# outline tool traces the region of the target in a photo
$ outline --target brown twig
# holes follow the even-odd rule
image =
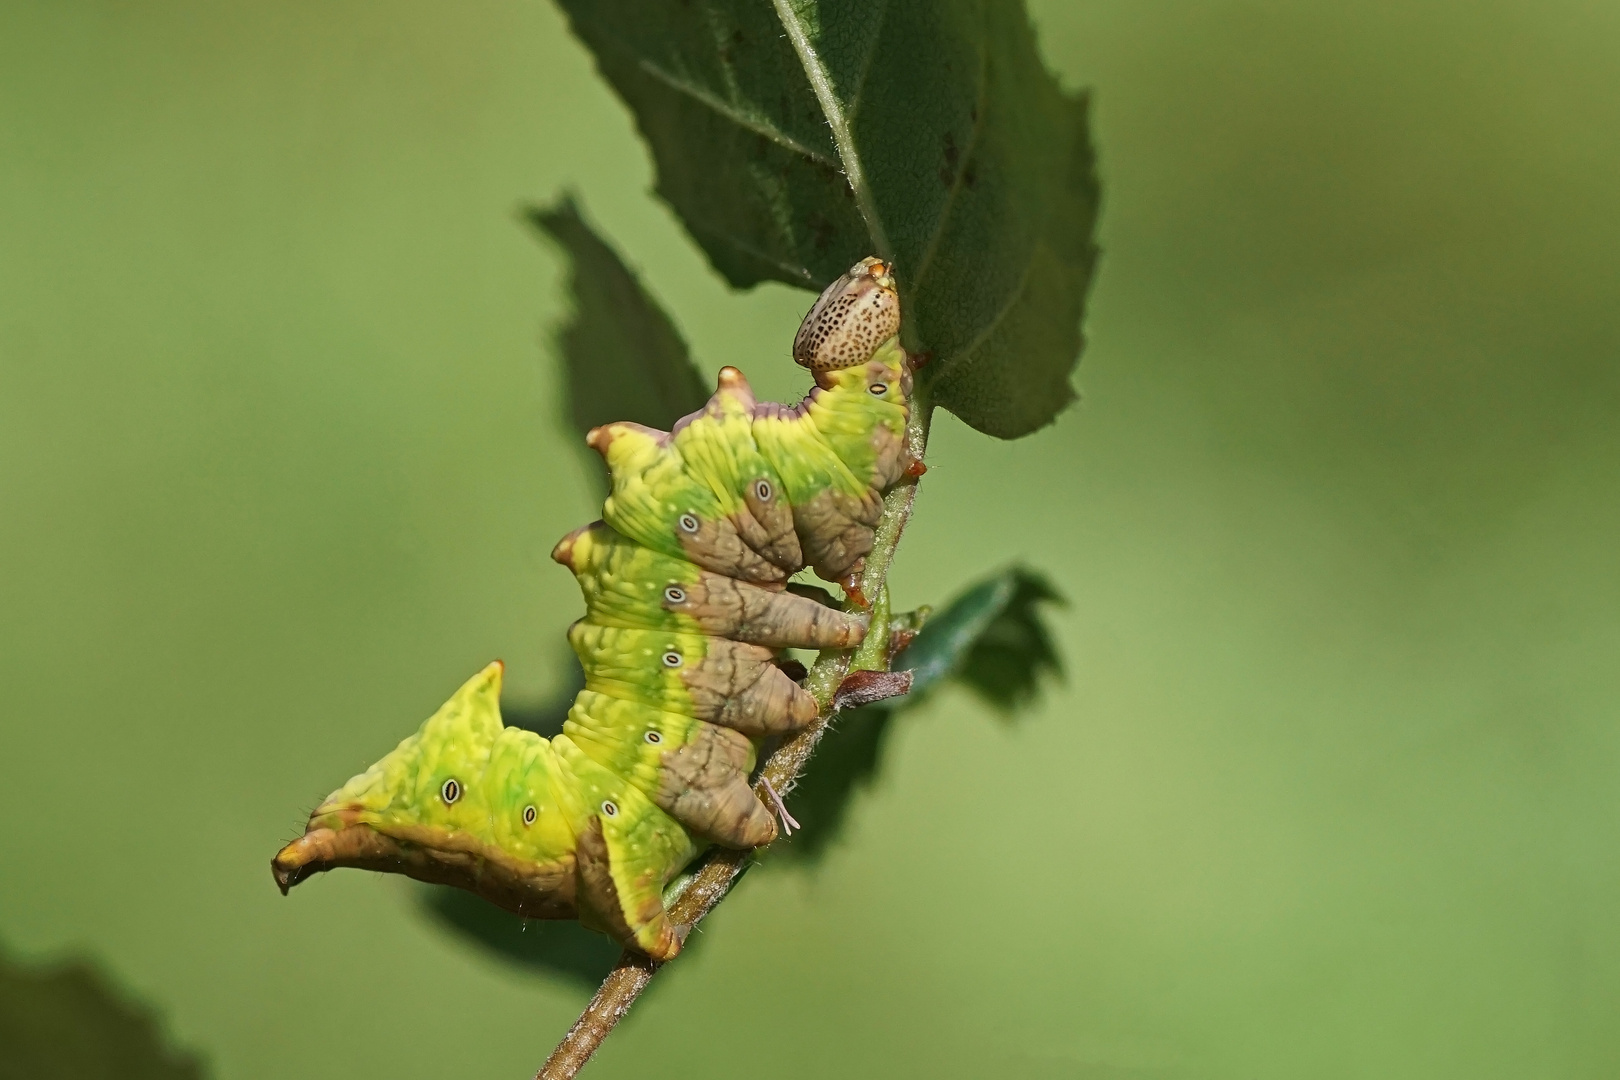
[[[784,797],[792,791],[834,715],[836,691],[850,670],[881,671],[888,667],[887,628],[872,634],[854,651],[823,651],[812,667],[804,684],[821,706],[817,719],[777,749],[766,761],[755,789],[762,800],[767,799],[767,783]],[[578,1019],[537,1074],[534,1080],[572,1080],[663,965],[627,948]],[[686,882],[669,904],[669,917],[676,926],[691,929],[721,901],[758,852],[719,849]],[[894,553],[915,501],[917,478],[908,476],[885,496],[884,510],[860,580],[861,591],[887,608],[885,587]],[[922,461],[932,412],[919,381],[907,431],[907,448],[914,460]]]

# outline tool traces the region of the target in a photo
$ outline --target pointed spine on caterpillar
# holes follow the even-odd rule
[[[776,838],[775,818],[748,785],[762,739],[800,731],[816,717],[817,702],[773,661],[782,648],[848,648],[862,641],[868,620],[787,588],[788,578],[808,566],[824,579],[852,586],[873,543],[884,491],[917,468],[904,451],[912,370],[898,340],[900,305],[889,265],[869,257],[823,291],[794,338],[793,358],[812,372],[816,385],[797,406],[757,402],[741,371],[726,367],[708,404],[664,432],[625,422],[598,426],[586,438],[608,463],[612,486],[600,520],[563,537],[552,557],[575,573],[587,611],[568,631],[587,678],[558,736],[549,740],[500,721],[500,662],[474,676],[414,734],[315,808],[304,835],[278,852],[271,865],[282,892],[315,873],[343,866],[382,870],[465,888],[509,910],[531,918],[576,918],[662,961],[678,953],[685,932],[670,922],[660,896],[668,881],[708,843],[748,849]]]

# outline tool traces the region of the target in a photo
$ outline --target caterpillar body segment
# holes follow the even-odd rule
[[[798,406],[757,402],[741,372],[726,367],[708,404],[663,432],[624,422],[598,427],[586,440],[606,459],[612,483],[601,520],[563,537],[552,557],[573,571],[585,600],[586,614],[568,630],[587,682],[554,739],[502,725],[498,703],[503,666],[487,666],[398,747],[322,802],[301,837],[278,852],[271,866],[283,891],[316,872],[346,865],[398,872],[426,881],[457,885],[528,918],[574,918],[662,961],[678,953],[685,930],[672,925],[660,899],[669,880],[707,843],[750,848],[775,839],[776,821],[748,784],[763,739],[799,731],[816,717],[817,702],[774,662],[780,648],[851,648],[863,639],[869,618],[833,608],[786,581],[807,565],[831,582],[857,574],[873,542],[884,494],[912,465],[903,451],[911,368],[898,340],[899,303],[887,265],[868,258],[823,292],[794,341],[794,358],[813,373],[817,385]]]

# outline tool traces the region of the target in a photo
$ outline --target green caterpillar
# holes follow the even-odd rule
[[[726,367],[710,402],[666,433],[624,422],[593,429],[586,441],[605,457],[612,480],[602,519],[563,538],[552,555],[576,574],[588,611],[568,632],[587,678],[559,735],[551,740],[502,723],[498,706],[503,664],[489,664],[391,753],[328,797],[311,815],[305,833],[274,856],[271,868],[283,892],[314,873],[344,866],[403,873],[417,879],[460,886],[527,918],[574,918],[662,961],[677,954],[685,933],[668,919],[660,896],[668,881],[710,842],[743,849],[771,842],[776,821],[748,784],[762,739],[803,729],[817,714],[817,702],[774,663],[776,649],[855,646],[869,621],[788,589],[787,579],[805,566],[853,591],[888,489],[914,466],[904,447],[912,369],[898,339],[899,301],[888,265],[868,257],[823,292],[794,338],[793,357],[812,371],[817,385],[799,406],[756,402],[740,371]]]

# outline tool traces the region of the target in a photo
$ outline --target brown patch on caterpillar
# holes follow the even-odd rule
[[[846,613],[794,592],[769,590],[703,570],[696,582],[674,585],[663,594],[662,607],[694,619],[704,634],[770,648],[842,648],[856,646],[864,637],[868,618]]]
[[[677,419],[672,425],[669,435],[673,436],[697,420],[705,418],[722,421],[726,418],[728,400],[739,412],[746,413],[752,409],[757,401],[751,387],[741,370],[731,366],[722,367],[718,374],[716,391],[708,398],[703,407]]]
[[[524,861],[464,833],[417,825],[390,827],[386,833],[359,820],[357,808],[318,808],[305,835],[285,846],[271,861],[272,873],[283,894],[316,873],[343,867],[404,874],[419,881],[460,887],[520,916],[538,919],[570,919],[576,917],[574,857],[566,856],[554,864]],[[334,825],[313,823],[317,818]]]
[[[818,712],[814,696],[792,681],[775,663],[771,650],[721,638],[710,638],[705,657],[683,669],[680,676],[688,691],[695,718],[753,737],[794,732],[808,725]]]
[[[804,564],[800,544],[794,529],[792,509],[782,497],[779,485],[769,477],[758,477],[745,484],[742,495],[748,512],[734,515],[732,521],[744,543],[764,558],[790,574],[798,571]]]
[[[573,570],[573,548],[580,537],[593,530],[607,527],[602,520],[598,519],[567,534],[554,547],[550,556],[552,560]]]
[[[846,576],[873,547],[876,525],[881,517],[882,501],[876,491],[868,490],[857,497],[830,490],[824,490],[794,509],[796,528],[805,549],[806,562],[825,580],[838,581]]]
[[[754,795],[746,780],[752,749],[749,740],[738,732],[704,723],[688,744],[664,755],[658,790],[652,795],[652,801],[693,832],[724,846],[744,849],[765,845],[776,838],[776,825],[768,809]]]
[[[634,914],[624,911],[617,887],[612,877],[610,849],[604,837],[600,818],[593,815],[578,836],[576,846],[579,920],[584,927],[606,933],[617,940],[642,949],[656,960],[669,960],[679,952],[681,943],[668,919],[656,889]],[[651,931],[652,944],[643,946],[641,937],[631,927],[632,917],[638,926]]]
[[[674,533],[687,559],[704,569],[757,584],[782,582],[794,572],[768,561],[744,541],[734,523],[729,518],[718,521],[701,519],[697,514],[685,513],[676,518]]]
[[[718,390],[735,396],[742,400],[747,406],[752,407],[755,400],[750,384],[741,370],[733,366],[728,365],[719,370],[717,381]]]
[[[639,432],[666,444],[670,438],[670,433],[630,421],[618,421],[596,427],[587,432],[585,440],[588,447],[595,450],[606,459],[612,442],[618,437],[632,431]]]
[[[899,299],[889,265],[874,257],[868,256],[825,289],[803,321],[795,337],[791,354],[796,362],[817,373],[855,366],[866,362],[882,342],[898,334],[900,323]]]

